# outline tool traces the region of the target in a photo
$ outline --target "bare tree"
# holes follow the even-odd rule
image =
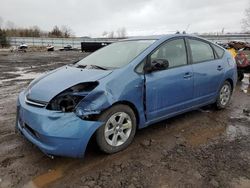
[[[125,38],[127,36],[127,32],[125,27],[121,27],[123,28],[119,28],[117,31],[117,37],[120,38]]]
[[[248,7],[245,11],[245,17],[246,18],[242,19],[242,27],[243,31],[248,32],[250,32],[250,5],[249,8]]]
[[[1,28],[3,24],[3,20],[0,16],[0,28]]]
[[[108,33],[107,31],[104,31],[102,34],[103,37],[107,37]]]
[[[11,21],[7,21],[5,25],[7,29],[12,29],[16,28],[16,27],[15,23]]]
[[[72,36],[73,34],[73,33],[70,27],[66,26],[67,25],[62,25],[61,28],[61,30],[63,37],[67,38]]]
[[[0,45],[1,49],[3,47],[8,47],[9,46],[9,42],[7,38],[6,32],[0,28]]]
[[[107,36],[109,38],[114,38],[114,31],[110,31]]]
[[[50,31],[48,35],[50,36],[48,37],[62,37],[62,33],[61,30],[57,27],[59,26],[54,26],[54,27],[51,32]]]
[[[30,28],[31,34],[32,32],[33,37],[40,37],[41,35],[41,31],[39,27],[38,26],[34,26]]]

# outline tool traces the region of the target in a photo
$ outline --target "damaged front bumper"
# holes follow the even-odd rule
[[[21,92],[18,98],[17,105],[17,118],[16,125],[18,129],[28,140],[34,144],[39,148],[45,153],[49,155],[61,156],[76,157],[83,157],[88,143],[91,137],[94,133],[102,124],[102,122],[96,121],[91,121],[83,120],[77,116],[73,112],[69,113],[66,113],[48,110],[44,108],[41,108],[26,104],[24,92]]]

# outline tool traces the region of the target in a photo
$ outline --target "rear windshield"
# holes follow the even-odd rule
[[[154,40],[133,40],[129,41],[123,41],[114,43],[107,46],[91,54],[77,63],[77,65],[95,65],[100,67],[109,68],[119,68],[124,66],[128,64],[136,57],[141,53],[153,43],[156,41]]]

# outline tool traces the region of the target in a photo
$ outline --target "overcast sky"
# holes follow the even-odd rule
[[[237,32],[241,31],[241,20],[244,16],[244,12],[245,8],[250,6],[250,0],[171,0],[56,0],[0,0],[0,16],[4,22],[1,26],[6,25],[7,21],[13,21],[16,26],[27,27],[35,25],[39,26],[43,30],[51,30],[54,25],[67,25],[74,31],[75,36],[89,36],[94,37],[101,36],[104,31],[115,31],[119,28],[125,27],[129,35],[147,35],[168,33],[172,33],[178,30],[182,31],[188,29],[189,33],[198,32],[202,33],[209,32],[221,32],[224,27],[224,32]]]

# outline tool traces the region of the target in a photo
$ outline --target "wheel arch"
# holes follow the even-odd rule
[[[113,107],[113,106],[121,104],[124,105],[129,106],[127,107],[131,108],[135,115],[136,119],[136,126],[137,130],[139,128],[140,118],[139,113],[135,105],[132,103],[128,101],[122,100],[124,101],[118,101],[114,103],[109,107],[104,110],[106,110]],[[97,128],[90,137],[87,143],[86,149],[88,148],[92,141],[95,142],[96,142],[95,139],[96,133],[98,129],[99,128]]]
[[[234,83],[232,79],[230,78],[228,78],[224,81],[228,81],[230,84],[233,92],[234,88]]]

